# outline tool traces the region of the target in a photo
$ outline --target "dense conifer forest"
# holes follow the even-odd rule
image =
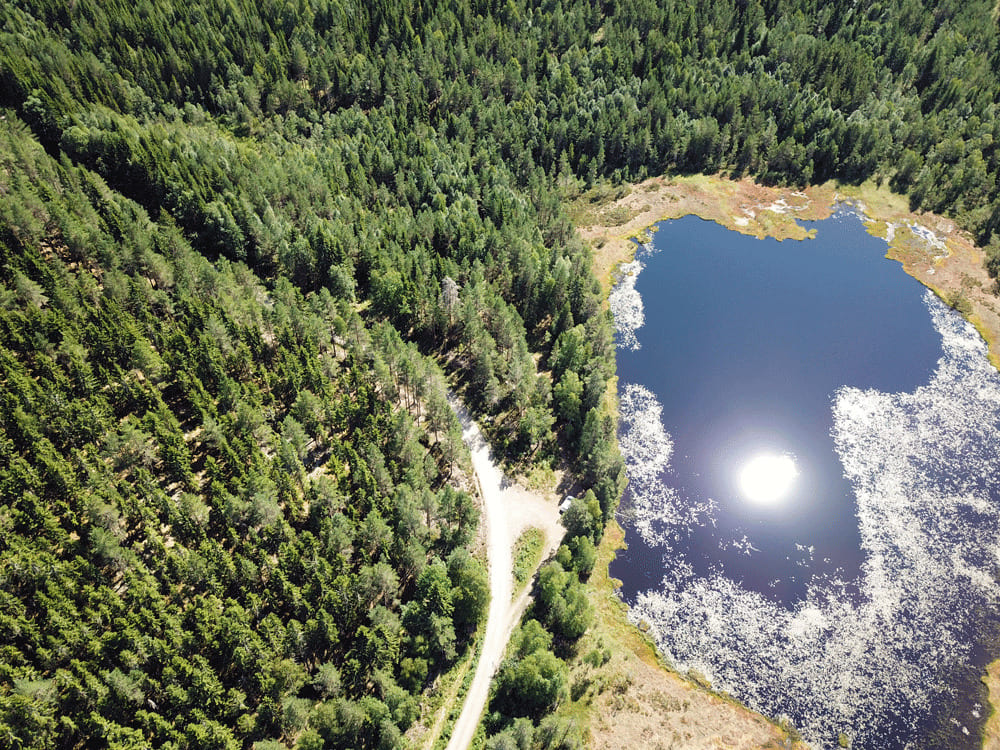
[[[477,413],[498,453],[513,466],[564,465],[582,496],[567,517],[567,543],[539,575],[537,601],[500,673],[488,719],[490,748],[581,747],[586,734],[558,730],[544,715],[566,697],[564,658],[587,626],[589,614],[579,588],[625,483],[613,415],[614,344],[589,255],[562,208],[564,196],[601,180],[626,181],[669,171],[726,173],[786,184],[876,178],[909,195],[912,206],[954,215],[987,250],[991,271],[1000,271],[999,7],[984,0],[858,2],[630,0],[400,2],[192,0],[11,0],[0,7],[0,745],[9,747],[404,748],[425,690],[468,648],[487,609],[485,566],[472,553],[478,519],[461,432],[444,396],[449,383]]]

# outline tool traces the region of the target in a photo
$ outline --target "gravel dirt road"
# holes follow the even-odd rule
[[[453,728],[447,750],[466,750],[472,741],[487,701],[491,681],[503,657],[509,637],[529,602],[529,591],[525,592],[513,602],[513,548],[520,533],[528,527],[541,528],[545,536],[544,560],[557,548],[562,535],[556,499],[528,491],[508,481],[492,459],[488,443],[464,406],[452,395],[449,400],[462,425],[464,440],[470,451],[483,502],[482,519],[485,526],[491,597],[486,629],[475,674],[460,715]]]

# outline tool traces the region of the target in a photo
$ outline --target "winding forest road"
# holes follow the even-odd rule
[[[543,559],[555,550],[563,533],[556,503],[540,494],[529,492],[509,482],[491,458],[489,445],[466,409],[450,392],[449,403],[461,422],[464,440],[470,451],[483,502],[483,518],[486,528],[491,599],[485,633],[474,678],[467,693],[462,711],[453,728],[446,750],[467,750],[474,736],[487,701],[491,681],[502,659],[510,636],[529,600],[529,589],[513,602],[513,550],[519,534],[526,528],[537,527],[544,531],[545,541]]]

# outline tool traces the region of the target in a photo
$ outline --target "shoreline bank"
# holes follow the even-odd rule
[[[991,362],[1000,370],[1000,297],[993,293],[997,283],[986,274],[984,253],[953,220],[935,214],[910,211],[905,197],[868,182],[859,186],[846,186],[831,182],[799,189],[758,185],[749,179],[732,180],[719,176],[654,177],[636,185],[614,187],[601,185],[577,195],[569,202],[570,212],[580,234],[593,248],[595,273],[608,293],[616,267],[634,258],[634,237],[641,237],[660,221],[694,215],[747,235],[763,238],[805,240],[813,232],[798,222],[827,219],[839,203],[850,203],[863,215],[869,233],[887,241],[886,257],[899,262],[905,271],[963,314],[979,331],[988,344]]]
[[[988,343],[990,362],[1000,370],[1000,298],[994,292],[997,283],[985,272],[985,255],[952,220],[934,214],[910,212],[906,198],[872,184],[846,186],[830,183],[801,189],[764,187],[746,179],[735,181],[716,176],[655,177],[633,186],[613,187],[601,185],[574,198],[569,208],[580,235],[593,246],[595,273],[609,294],[617,267],[634,259],[636,246],[633,238],[648,236],[652,227],[660,221],[695,215],[740,233],[761,238],[805,240],[814,232],[798,222],[827,219],[839,204],[849,204],[860,213],[869,233],[887,242],[886,257],[901,264],[903,271],[928,288],[972,323]],[[982,748],[1000,748],[1000,659],[990,665],[984,680],[989,688],[991,717],[984,734]],[[612,534],[609,525],[607,541],[619,545],[605,558],[609,561],[624,542],[622,533]],[[594,582],[599,593],[614,592],[614,582],[603,578]],[[660,664],[664,672],[675,675],[673,670]],[[700,689],[692,684],[687,688],[695,693]],[[599,568],[606,564],[603,554]]]

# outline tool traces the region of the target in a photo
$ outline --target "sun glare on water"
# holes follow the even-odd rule
[[[757,504],[773,504],[785,497],[798,475],[794,460],[789,455],[771,455],[765,454],[754,457],[743,466],[739,480],[741,490],[746,499]]]

